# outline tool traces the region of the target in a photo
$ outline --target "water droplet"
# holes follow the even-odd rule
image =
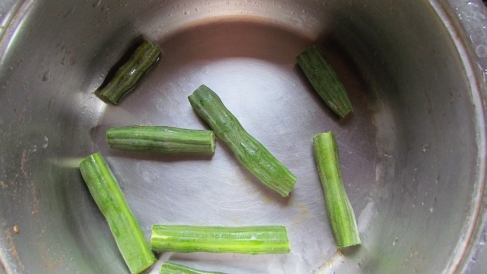
[[[41,144],[42,148],[47,148],[48,146],[49,141],[47,137],[45,136],[43,137],[42,146]]]
[[[425,145],[424,144],[422,148],[423,152],[424,153],[425,153],[429,150],[429,146],[430,145],[426,144]]]
[[[94,8],[98,7],[101,3],[101,0],[99,0],[95,2],[92,4],[93,9]]]
[[[430,207],[430,212],[433,213],[434,209],[434,207]]]
[[[398,241],[398,237],[396,237],[392,244],[394,247],[396,245]]]
[[[29,152],[36,152],[37,150],[37,145],[33,145],[29,148]]]
[[[487,46],[482,44],[476,47],[475,52],[476,53],[478,57],[486,57],[487,55]]]

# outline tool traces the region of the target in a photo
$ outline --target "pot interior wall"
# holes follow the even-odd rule
[[[0,260],[6,273],[123,273],[127,271],[107,225],[82,180],[77,165],[83,157],[98,151],[105,155],[147,236],[153,223],[209,225],[284,225],[288,228],[292,252],[284,255],[161,254],[161,261],[167,259],[204,269],[234,273],[407,273],[416,272],[437,273],[454,268],[469,228],[474,220],[478,165],[477,115],[470,83],[452,38],[430,2],[417,0],[403,1],[176,1],[94,1],[27,2],[1,40],[0,95]],[[202,83],[214,89],[247,130],[258,139],[299,178],[291,197],[284,199],[264,187],[236,161],[229,150],[219,140],[214,157],[180,157],[124,152],[108,149],[104,137],[106,128],[116,125],[147,124],[203,129],[208,127],[195,115],[186,97]],[[329,227],[321,186],[314,165],[311,144],[313,135],[330,130],[337,134],[345,184],[357,218],[363,245],[337,252]],[[117,106],[106,105],[93,94],[111,67],[141,33],[156,42],[164,55],[131,94]],[[354,115],[340,122],[313,91],[295,62],[295,56],[312,43],[318,43],[344,83],[355,107]]]

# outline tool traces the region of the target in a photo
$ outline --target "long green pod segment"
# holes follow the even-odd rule
[[[134,87],[144,74],[160,57],[160,51],[158,47],[149,40],[144,39],[144,40],[135,50],[126,62],[118,69],[113,77],[104,88],[99,91],[100,96],[104,97],[114,104],[117,105],[121,97]]]
[[[203,271],[185,266],[165,261],[165,262],[162,263],[161,268],[159,272],[159,274],[222,274],[224,273],[218,272],[209,272]]]
[[[82,160],[79,166],[83,178],[93,198],[106,219],[120,251],[131,273],[139,273],[148,268],[155,263],[156,259],[148,244],[139,224],[128,204],[115,177],[101,154],[96,153]]]
[[[106,135],[106,139],[109,146],[116,149],[142,151],[165,153],[190,153],[213,154],[215,150],[215,134],[209,130],[195,130],[164,126],[123,126],[119,127],[112,127],[107,130]]]
[[[336,243],[339,248],[360,244],[360,240],[355,217],[353,210],[343,184],[341,173],[338,147],[333,132],[326,132],[315,136],[313,142],[315,159],[319,175],[323,188],[326,204],[327,213]]]
[[[216,93],[203,84],[188,97],[191,104],[194,109],[201,118],[208,123],[218,137],[227,144],[239,161],[265,185],[276,191],[284,197],[288,196],[295,184],[297,178],[258,141],[246,132],[235,116],[226,108],[221,100]]]
[[[353,111],[353,107],[347,92],[332,66],[325,60],[315,45],[313,45],[299,55],[296,58],[299,65],[315,90],[329,107],[341,118],[345,117],[349,113]]]
[[[276,254],[289,253],[290,249],[288,237],[286,228],[282,226],[249,226],[239,227],[205,226],[172,225],[152,225],[151,243],[152,249],[159,252],[180,252],[184,253],[195,252],[228,253],[253,254]]]

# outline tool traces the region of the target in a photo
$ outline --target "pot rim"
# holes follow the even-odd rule
[[[460,0],[429,0],[430,4],[437,14],[448,32],[463,64],[465,73],[469,84],[475,111],[475,117],[477,129],[477,143],[478,147],[477,164],[477,177],[472,195],[471,204],[468,214],[469,218],[465,224],[449,264],[445,266],[445,273],[468,272],[473,267],[475,255],[479,261],[487,261],[487,248],[483,248],[483,238],[487,230],[487,202],[487,195],[485,188],[487,177],[487,160],[486,107],[483,103],[487,96],[487,46],[481,42],[487,41],[487,30],[480,20],[487,20],[487,8],[481,0],[470,0],[466,3]],[[3,57],[15,35],[17,29],[35,2],[34,0],[4,0],[0,5],[0,64],[2,63]],[[8,260],[0,254],[0,264],[9,274]],[[468,17],[475,12],[481,16],[477,18]],[[477,50],[485,48],[485,52]]]

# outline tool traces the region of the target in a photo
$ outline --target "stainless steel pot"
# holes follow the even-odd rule
[[[152,223],[211,225],[285,225],[289,231],[292,253],[284,255],[163,254],[149,273],[157,273],[160,262],[167,259],[198,268],[234,273],[420,273],[483,272],[487,260],[485,224],[485,81],[483,68],[487,68],[487,12],[481,1],[434,0],[386,1],[297,0],[153,1],[66,0],[62,1],[3,1],[0,51],[0,263],[5,273],[128,273],[107,225],[81,179],[77,166],[80,159],[99,150],[106,156],[148,238]],[[295,190],[287,200],[265,188],[239,164],[220,141],[213,158],[174,157],[109,150],[104,139],[105,129],[111,125],[158,124],[190,128],[207,128],[191,109],[186,97],[202,83],[214,89],[247,130],[258,139],[299,178]],[[311,138],[319,132],[334,130],[338,138],[345,184],[357,217],[363,245],[337,252],[328,224],[322,191],[312,159]],[[165,56],[119,106],[106,105],[93,94],[112,66],[141,33],[157,43]],[[312,90],[295,63],[295,56],[311,44],[318,42],[348,89],[356,110],[352,118],[339,122]]]

